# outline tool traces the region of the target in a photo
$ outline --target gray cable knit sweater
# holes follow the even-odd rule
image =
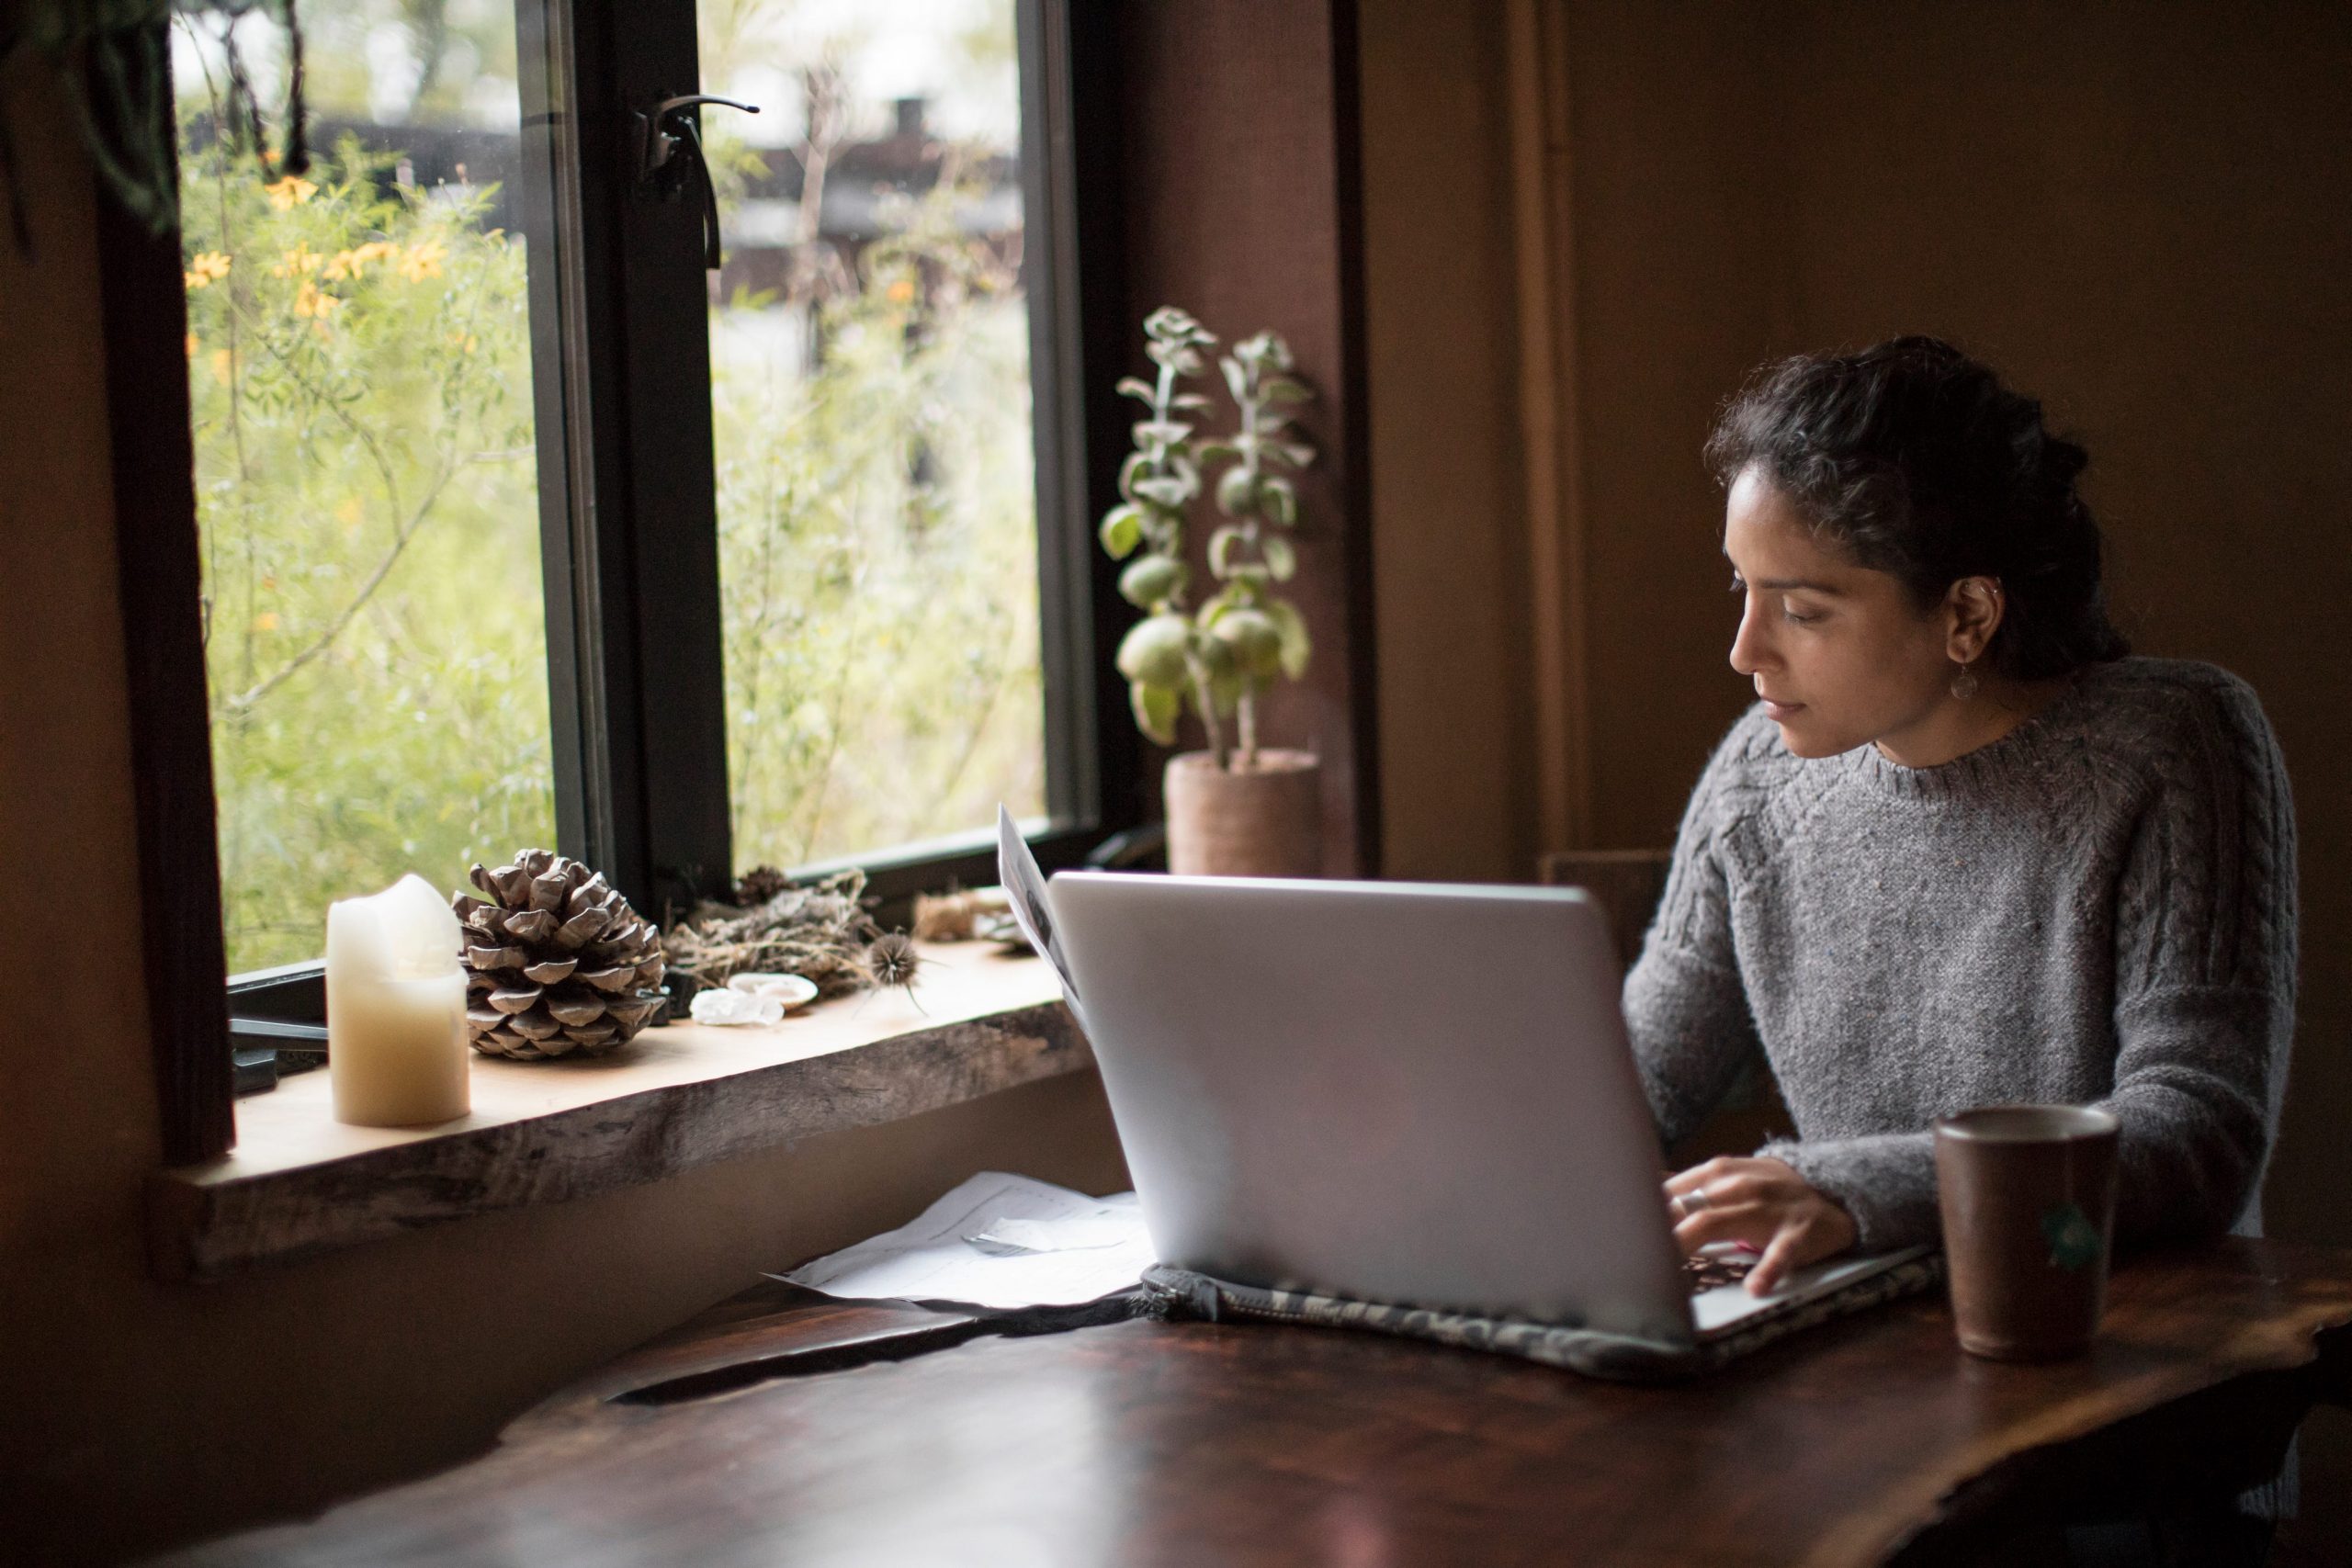
[[[2088,668],[2052,703],[2001,739],[1939,767],[1914,770],[1886,761],[1871,746],[1822,761],[1793,758],[1758,706],[1736,724],[1709,762],[1685,813],[1663,901],[1624,990],[1625,1015],[1649,1099],[1668,1143],[1690,1130],[1719,1101],[1748,1051],[1762,1046],[1794,1119],[1798,1140],[1766,1146],[1853,1215],[1864,1250],[1936,1239],[1939,1230],[1930,1122],[1973,1104],[2096,1101],[2121,1119],[2119,1235],[2140,1240],[2258,1227],[2257,1192],[2284,1095],[2297,972],[2294,831],[2287,777],[2276,741],[2250,688],[2223,671],[2193,662],[2135,659]]]

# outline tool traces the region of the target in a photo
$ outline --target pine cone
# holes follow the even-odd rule
[[[585,865],[548,851],[532,849],[495,872],[473,865],[469,878],[492,901],[457,894],[451,904],[465,929],[469,1041],[479,1052],[525,1060],[603,1055],[632,1039],[666,1003],[660,987],[665,969],[657,930],[636,914],[621,895]]]
[[[762,865],[746,872],[736,885],[734,901],[741,908],[749,908],[763,905],[794,885],[791,876],[775,866]]]

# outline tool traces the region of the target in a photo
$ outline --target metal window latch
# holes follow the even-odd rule
[[[757,115],[758,107],[721,96],[697,94],[666,97],[650,112],[633,112],[637,144],[636,182],[639,191],[665,200],[678,198],[690,180],[698,175],[703,196],[706,268],[716,271],[722,264],[720,226],[716,186],[705,155],[695,109],[709,103]]]

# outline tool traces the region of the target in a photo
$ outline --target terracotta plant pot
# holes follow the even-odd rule
[[[1219,772],[1206,751],[1183,753],[1169,760],[1164,783],[1170,873],[1197,875],[1314,877],[1322,874],[1318,760],[1311,752],[1269,749],[1259,751],[1255,769],[1242,770],[1237,752],[1233,772]]]

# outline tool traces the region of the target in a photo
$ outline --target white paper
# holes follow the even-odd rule
[[[1024,1177],[986,1171],[957,1186],[909,1224],[775,1278],[845,1299],[892,1299],[948,1303],[998,1309],[1082,1304],[1134,1285],[1155,1258],[1134,1192],[1098,1199]]]
[[[1032,853],[1006,807],[1001,803],[998,827],[1000,875],[1012,916],[1032,946],[1053,964],[1061,980],[1067,999],[1075,1011],[1080,998],[1055,931],[1045,879]]]

